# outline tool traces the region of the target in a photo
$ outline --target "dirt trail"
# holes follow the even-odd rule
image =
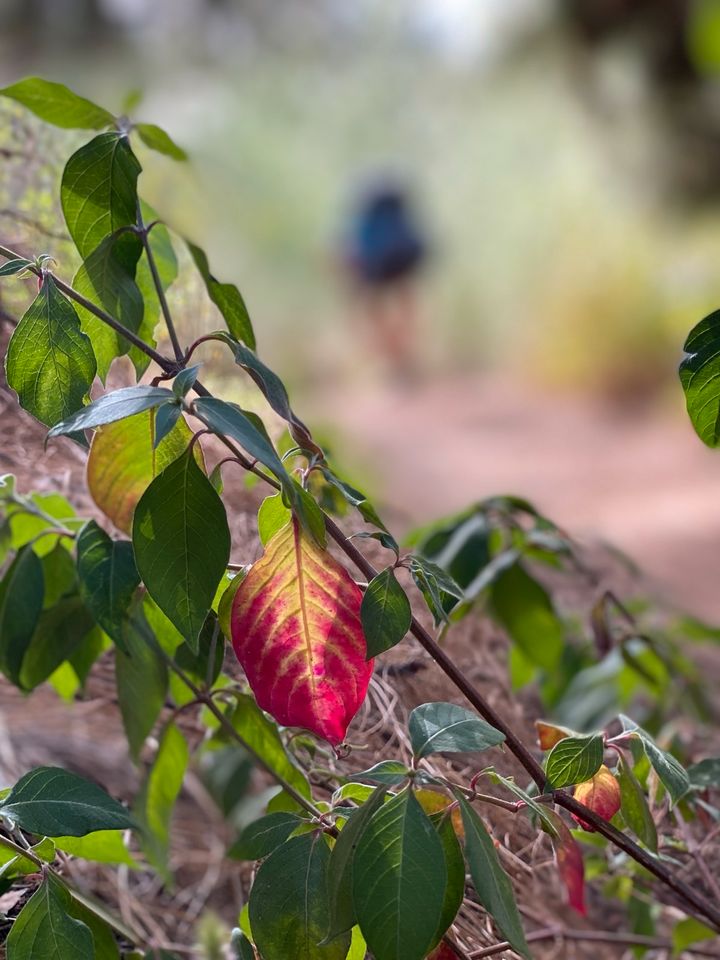
[[[545,393],[506,379],[478,375],[431,381],[411,388],[388,384],[332,386],[303,403],[311,421],[330,421],[357,463],[370,459],[378,497],[401,512],[407,528],[453,511],[489,494],[520,493],[575,535],[590,540],[600,537],[621,549],[641,566],[660,593],[685,610],[720,622],[720,591],[717,586],[717,571],[720,566],[720,456],[705,448],[694,434],[683,411],[680,393],[672,409],[615,409],[583,397]]]

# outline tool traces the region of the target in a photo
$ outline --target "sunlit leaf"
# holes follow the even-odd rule
[[[133,868],[138,866],[126,847],[122,831],[116,830],[94,832],[84,837],[55,837],[55,846],[59,849],[76,857],[98,863],[113,864],[124,864]]]
[[[99,428],[93,437],[87,464],[88,488],[96,504],[117,527],[127,533],[131,530],[134,511],[137,503],[154,478],[186,451],[192,434],[184,419],[180,419],[163,441],[155,448],[155,416],[152,409],[123,420]],[[202,454],[199,444],[195,444],[194,451],[199,464],[203,465]]]
[[[61,202],[68,229],[82,258],[87,259],[104,239],[122,227],[135,224],[137,213],[137,179],[141,168],[131,149],[126,135],[114,132],[100,134],[73,154],[66,164],[61,183]]]
[[[54,427],[47,436],[56,436],[75,432],[82,429],[94,428],[129,418],[144,411],[149,410],[174,399],[172,391],[165,388],[141,385],[140,386],[124,387],[106,394]]]
[[[118,236],[108,236],[87,257],[73,279],[72,287],[97,306],[103,309],[130,331],[137,333],[142,323],[144,308],[142,295],[135,281],[135,277],[138,261],[142,252],[142,243],[137,235],[126,232]],[[76,303],[75,308],[78,314],[83,332],[90,338],[97,361],[99,377],[104,383],[112,360],[128,352],[130,345],[126,339],[84,306]]]
[[[137,332],[144,342],[154,347],[156,343],[154,333],[159,317],[161,309],[155,284],[148,262],[147,254],[144,250],[136,269],[135,281],[141,293],[144,304],[142,324]],[[161,287],[165,292],[178,276],[178,264],[168,229],[161,223],[156,223],[148,235],[148,242],[151,248]],[[150,360],[138,347],[134,346],[129,350],[129,356],[139,377],[148,367]],[[149,205],[141,201],[140,205],[144,222],[148,224],[157,219],[157,214]]]
[[[347,572],[327,551],[320,549],[295,520],[269,541],[262,558],[253,566],[237,592],[233,603],[231,623],[234,649],[244,669],[259,705],[285,726],[303,726],[333,743],[341,743],[351,720],[364,700],[373,665],[365,659],[366,650],[359,614],[362,593]]]
[[[17,394],[21,406],[47,426],[52,426],[74,413],[84,404],[96,372],[96,361],[90,341],[81,330],[78,316],[69,300],[59,291],[52,277],[46,276],[37,296],[15,329],[8,346],[6,361],[6,372],[8,384]]]
[[[166,727],[160,739],[157,755],[136,803],[137,816],[145,828],[141,836],[144,850],[157,869],[165,872],[170,842],[170,826],[173,810],[183,782],[189,758],[189,752],[186,740],[174,724],[170,723]]]
[[[258,512],[258,532],[261,542],[265,546],[279,530],[288,524],[291,518],[291,511],[284,503],[280,493],[264,498]]]
[[[679,368],[679,373],[686,400],[688,414],[698,435],[705,444],[714,448],[720,444],[720,390],[718,378],[720,374],[720,311],[713,311],[691,330],[684,345],[685,356]]]
[[[12,98],[26,107],[43,120],[61,128],[72,129],[99,129],[113,124],[116,120],[110,112],[83,97],[76,94],[63,84],[52,82],[39,77],[27,77],[0,90],[0,95]]]
[[[237,340],[243,340],[250,348],[255,349],[255,338],[249,314],[243,298],[237,287],[230,283],[221,283],[211,274],[207,257],[203,250],[188,241],[187,245],[194,262],[204,281],[211,300],[217,306],[225,321],[231,335]]]
[[[536,720],[535,725],[538,736],[538,742],[541,750],[547,751],[553,748],[559,741],[568,737],[576,736],[575,732],[565,727],[543,721]]]
[[[165,130],[153,123],[141,123],[134,124],[134,127],[144,144],[151,149],[179,161],[183,161],[187,160],[187,153],[175,143]]]
[[[673,755],[661,749],[647,732],[630,719],[620,714],[624,730],[634,737],[640,740],[646,755],[658,777],[667,791],[673,805],[679,801],[690,789],[690,781],[686,771]]]

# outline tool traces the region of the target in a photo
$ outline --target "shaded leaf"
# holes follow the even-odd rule
[[[603,761],[603,739],[601,735],[594,735],[569,737],[560,740],[553,748],[547,758],[545,768],[547,778],[555,789],[589,780],[599,769]]]
[[[449,597],[462,600],[464,595],[462,590],[448,573],[436,564],[420,556],[412,556],[409,562],[409,568],[418,587],[423,594],[436,622],[447,621],[446,600]]]
[[[644,791],[624,757],[620,756],[618,770],[618,778],[621,795],[621,809],[624,820],[628,826],[649,849],[656,853],[658,844],[657,831]]]
[[[353,863],[360,839],[370,820],[384,802],[386,791],[383,786],[378,786],[362,806],[355,810],[344,826],[332,849],[327,873],[329,892],[329,917],[325,941],[331,941],[336,937],[350,930],[357,922],[353,900]]]
[[[365,660],[366,649],[359,616],[362,593],[343,566],[305,534],[296,519],[268,542],[263,557],[253,566],[234,597],[231,620],[233,645],[259,705],[285,726],[302,726],[333,743],[342,742],[348,725],[364,700],[373,665]]]
[[[14,275],[26,269],[32,265],[32,261],[22,258],[14,258],[16,259],[7,260],[0,268],[0,277],[9,276]]]
[[[505,735],[473,713],[452,703],[442,702],[431,702],[417,707],[411,713],[408,726],[414,754],[418,758],[441,752],[455,752],[482,751],[505,741]]]
[[[542,586],[526,572],[519,563],[513,563],[496,578],[492,587],[492,607],[495,615],[512,639],[530,661],[546,669],[551,669],[556,665],[564,647],[563,628],[554,610],[550,597]]]
[[[667,791],[671,801],[671,806],[678,802],[690,789],[690,781],[687,773],[674,756],[660,748],[649,734],[627,717],[620,715],[624,730],[640,740],[646,755],[658,777]]]
[[[463,900],[465,889],[465,862],[453,821],[452,817],[441,814],[436,826],[437,832],[442,844],[447,873],[447,881],[440,921],[433,942],[434,946],[439,943],[455,919]],[[436,817],[430,818],[435,821]]]
[[[104,395],[54,427],[47,434],[51,437],[75,432],[79,430],[93,428],[128,418],[143,411],[154,408],[174,398],[172,391],[164,388],[141,385],[121,388]]]
[[[367,646],[367,657],[375,656],[393,647],[403,639],[410,628],[412,617],[411,606],[406,594],[396,578],[393,569],[389,567],[373,578],[363,596],[360,613]]]
[[[383,784],[387,786],[399,785],[405,782],[411,773],[407,766],[400,761],[394,760],[381,761],[367,770],[354,773],[353,778],[361,780],[367,780],[373,783]]]
[[[442,843],[436,831],[411,790],[406,789],[379,809],[370,820],[360,838],[353,862],[353,899],[360,928],[374,957],[378,960],[422,960],[431,947],[442,916],[447,878],[447,871]]]
[[[691,788],[695,790],[701,790],[713,787],[720,787],[720,758],[706,758],[690,766],[687,771],[690,782]]]
[[[303,822],[302,818],[291,812],[278,811],[265,816],[251,823],[244,829],[228,851],[228,857],[240,860],[259,860],[271,854],[275,849],[286,841],[297,827]]]
[[[331,854],[322,833],[309,833],[291,839],[274,851],[258,870],[249,898],[249,917],[254,940],[264,960],[341,960],[345,960],[350,944],[350,935],[346,934],[337,938],[329,945],[319,946],[327,926],[327,866]]]
[[[61,128],[72,129],[99,129],[114,124],[115,119],[110,112],[75,93],[63,84],[52,82],[39,77],[27,77],[13,84],[0,89],[0,95],[16,100],[43,120]]]
[[[96,361],[90,341],[81,330],[78,317],[70,301],[60,292],[51,276],[46,276],[37,296],[13,332],[6,355],[6,372],[8,385],[16,392],[22,407],[47,426],[52,426],[76,411],[84,404],[96,372]]]
[[[151,149],[179,161],[183,161],[187,160],[187,153],[175,143],[169,135],[160,127],[151,123],[136,123],[134,127],[144,144]]]
[[[88,258],[104,239],[122,227],[135,224],[137,213],[137,179],[141,168],[130,147],[127,136],[116,132],[101,133],[73,154],[65,165],[61,185],[61,203],[68,229],[83,260]]]
[[[161,309],[153,277],[149,267],[147,254],[144,250],[136,269],[135,281],[142,295],[144,306],[142,323],[137,333],[149,345],[156,346],[154,333],[159,317]],[[151,248],[162,290],[167,291],[178,275],[178,265],[169,232],[163,224],[156,223],[148,235],[148,242]],[[129,356],[139,377],[148,367],[150,360],[139,348],[133,346],[129,351]],[[149,205],[141,201],[140,203],[143,219],[146,224],[157,219],[157,214]]]
[[[20,686],[26,690],[32,690],[49,677],[63,661],[70,658],[76,652],[95,625],[94,619],[78,595],[62,598],[54,607],[42,612],[31,642],[25,654],[20,673]]]
[[[230,550],[230,535],[224,505],[189,449],[185,454],[169,465],[150,485],[137,504],[133,522],[133,545],[138,570],[150,595],[183,636],[193,650],[197,652],[199,635],[212,604],[218,584],[227,566]]]
[[[551,819],[554,829],[552,840],[559,872],[567,893],[569,905],[581,915],[586,915],[585,894],[584,863],[581,848],[560,816],[552,810],[548,810],[547,815]]]
[[[205,283],[210,298],[220,311],[231,335],[237,340],[243,340],[250,348],[255,349],[255,338],[249,314],[243,298],[238,289],[234,284],[219,282],[210,272],[207,257],[202,249],[186,241],[192,258]]]
[[[143,617],[142,607],[139,605],[121,627],[122,639],[115,652],[115,666],[118,701],[131,757],[137,762],[144,742],[156,723],[165,702],[168,686],[168,673],[167,668],[154,643],[149,641],[149,628]]]
[[[69,836],[80,837],[98,830],[127,829],[135,825],[128,811],[97,785],[77,775],[56,767],[38,767],[25,775],[16,783],[7,797],[0,801],[0,815],[11,819],[26,831],[41,836]]]
[[[134,560],[132,545],[129,541],[111,539],[94,520],[89,520],[77,537],[77,569],[80,582],[80,593],[86,605],[106,634],[120,647],[124,649],[123,622],[140,579]]]
[[[129,534],[136,505],[154,478],[185,453],[193,434],[182,417],[161,443],[155,446],[155,412],[150,410],[99,428],[93,437],[87,464],[87,480],[89,490],[96,504],[117,527]],[[195,443],[194,454],[199,465],[204,466],[201,448]]]
[[[0,583],[0,669],[14,684],[19,685],[23,659],[31,641],[43,607],[44,580],[41,562],[30,546],[25,546],[19,552]]]
[[[494,844],[482,821],[465,799],[458,795],[465,832],[465,852],[474,886],[480,901],[493,919],[502,934],[517,952],[526,957],[530,956],[510,880],[500,865]]]
[[[720,388],[717,383],[720,372],[720,311],[713,311],[691,330],[684,344],[685,357],[680,365],[679,371],[680,379],[685,395],[688,414],[697,434],[706,445],[715,448],[720,442]]]

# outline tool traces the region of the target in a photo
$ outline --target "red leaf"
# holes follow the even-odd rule
[[[584,879],[584,863],[580,846],[575,839],[561,817],[552,811],[547,811],[556,830],[557,836],[552,839],[559,871],[567,892],[569,905],[582,915],[586,915],[586,909],[584,897],[585,886]]]
[[[458,954],[446,943],[442,941],[425,960],[458,960]]]
[[[345,569],[325,550],[321,549],[294,519],[267,543],[263,557],[255,563],[236,593],[231,613],[231,630],[234,649],[260,707],[270,713],[280,725],[304,727],[335,745],[344,739],[348,725],[363,702],[372,673],[373,661],[365,661],[366,645],[360,618],[361,591]]]
[[[574,798],[608,821],[617,813],[621,805],[621,793],[619,783],[607,766],[603,764],[591,779],[577,785],[574,790]],[[571,814],[574,820],[585,830],[589,832],[596,832],[593,827],[575,814]]]

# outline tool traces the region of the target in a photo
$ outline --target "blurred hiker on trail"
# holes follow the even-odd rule
[[[387,180],[365,189],[359,197],[351,216],[344,242],[344,265],[350,277],[352,292],[359,306],[363,321],[372,340],[372,350],[386,359],[397,377],[403,380],[411,379],[415,371],[415,346],[418,334],[418,310],[417,277],[427,259],[428,251],[426,240],[414,214],[408,192],[401,184]]]

